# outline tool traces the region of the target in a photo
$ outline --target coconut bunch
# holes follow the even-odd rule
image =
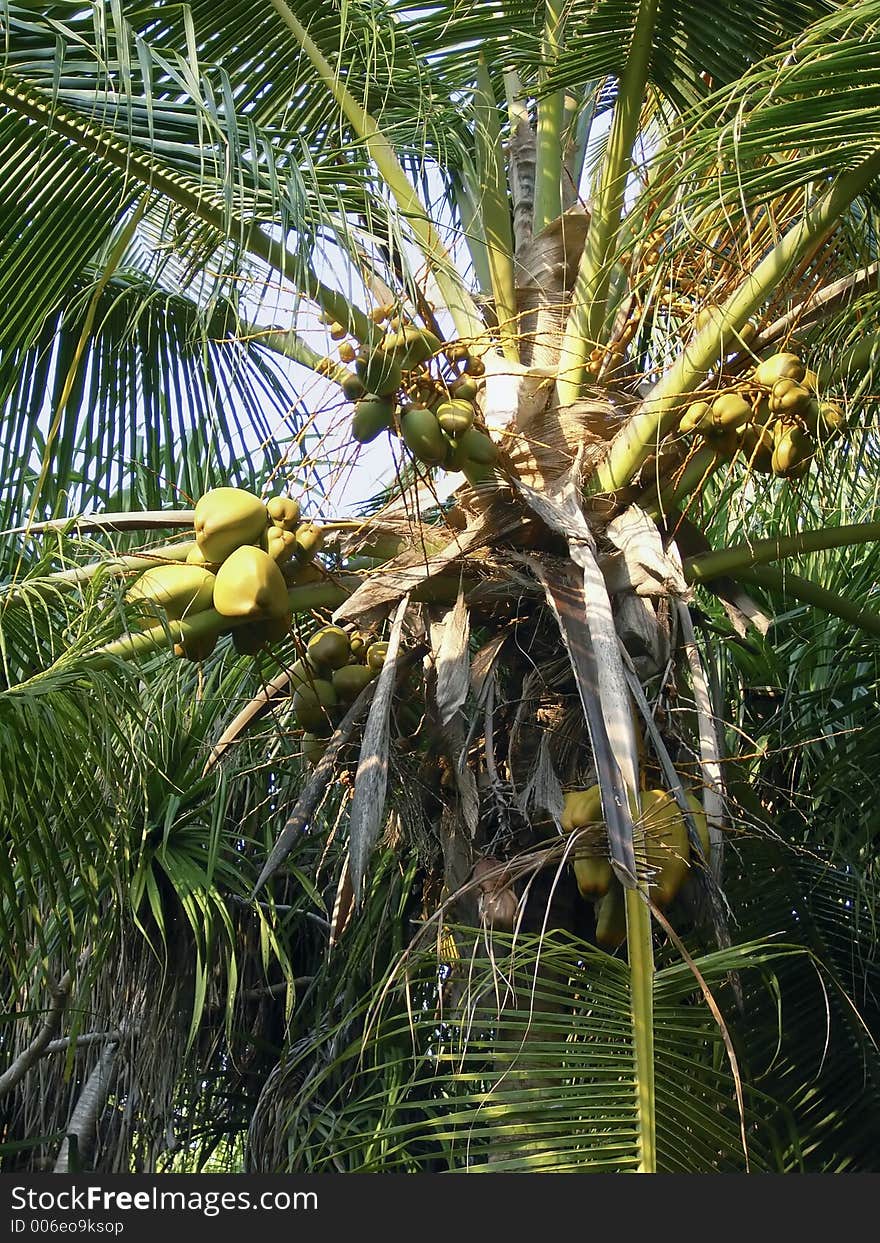
[[[379,641],[372,642],[357,630],[351,633],[336,625],[325,625],[314,631],[307,642],[305,656],[294,663],[290,671],[293,713],[297,726],[303,730],[303,755],[311,763],[315,764],[323,753],[326,741],[341,717],[362,691],[380,672],[388,650],[388,643]]]
[[[578,834],[571,862],[581,897],[596,904],[596,942],[608,948],[618,948],[626,938],[625,892],[613,872],[608,853],[607,833],[602,814],[600,788],[595,785],[585,790],[572,790],[565,793],[560,823],[564,832]],[[690,873],[693,853],[684,816],[672,795],[661,788],[641,792],[636,845],[637,856],[650,877],[649,894],[658,907],[663,908],[672,903]],[[710,845],[706,818],[701,804],[694,794],[688,791],[685,796],[700,842],[704,858],[708,860]]]
[[[279,641],[289,632],[291,620],[287,583],[279,566],[293,559],[305,568],[321,548],[323,539],[320,527],[300,521],[300,504],[291,498],[276,496],[265,502],[246,490],[224,486],[205,493],[196,504],[194,516],[195,545],[184,562],[153,566],[140,575],[127,593],[127,599],[139,609],[136,623],[142,627],[155,625],[163,619],[186,620],[210,608],[237,624],[230,627],[237,652],[254,655],[264,644]],[[218,633],[174,646],[176,655],[201,661],[211,653],[219,637]]]
[[[370,318],[385,330],[379,341],[365,347],[344,338],[339,347],[339,357],[344,363],[354,363],[354,371],[341,385],[346,396],[353,402],[352,435],[360,444],[370,443],[384,431],[399,437],[414,458],[425,466],[463,472],[473,484],[489,479],[498,456],[497,446],[478,424],[480,417],[478,400],[485,366],[464,341],[442,342],[433,332],[394,315],[392,306],[377,307]],[[330,334],[335,340],[345,333],[340,324],[332,324]]]
[[[680,421],[679,430],[686,434],[696,434],[720,456],[730,459],[741,453],[753,470],[786,479],[799,478],[806,474],[819,442],[842,431],[846,420],[839,406],[820,397],[818,378],[795,353],[775,353],[760,362],[742,384],[719,392],[710,400],[705,398],[691,404]]]

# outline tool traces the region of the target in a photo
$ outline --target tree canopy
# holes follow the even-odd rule
[[[511,1171],[855,1171],[876,1169],[880,1147],[876,936],[878,708],[878,189],[880,185],[880,4],[875,0],[744,0],[723,10],[685,0],[520,0],[164,3],[3,0],[0,60],[0,660],[0,1160],[6,1170]]]

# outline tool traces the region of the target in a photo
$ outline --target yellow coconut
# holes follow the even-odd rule
[[[324,536],[322,528],[312,523],[305,523],[300,525],[295,533],[297,546],[296,551],[296,558],[301,561],[311,561],[324,545]]]
[[[185,560],[186,564],[214,570],[219,563],[215,562],[208,562],[198,544],[195,544],[187,555]]]
[[[266,507],[258,497],[242,489],[222,487],[205,493],[196,504],[194,523],[197,542],[207,560],[221,562],[238,547],[258,541],[268,525],[269,519]]]
[[[215,576],[205,568],[183,562],[149,567],[128,590],[127,598],[130,602],[142,605],[146,611],[158,616],[159,610],[163,610],[168,617],[175,620],[201,612],[211,607],[213,592],[215,588]]]
[[[840,407],[833,402],[821,401],[818,405],[818,429],[820,434],[836,434],[842,431],[846,425],[846,418]]]
[[[751,406],[740,393],[733,392],[721,393],[713,402],[711,410],[713,423],[719,427],[727,428],[731,427],[736,428],[746,423],[751,418],[752,412]]]
[[[807,431],[798,424],[780,421],[774,427],[774,440],[775,444],[772,461],[773,470],[776,475],[783,478],[801,478],[807,471],[815,449],[815,443]]]
[[[278,565],[266,552],[249,544],[235,550],[223,563],[217,573],[213,598],[214,608],[224,616],[239,618],[284,617],[289,611],[287,587]]]
[[[642,812],[638,824],[644,835],[644,851],[647,864],[655,873],[649,887],[649,894],[660,907],[668,905],[675,897],[689,871],[689,845],[686,825],[679,809],[671,795],[663,790],[644,791],[641,796]]]
[[[739,446],[749,468],[759,473],[772,473],[772,455],[774,446],[772,433],[769,428],[750,423],[738,429]]]
[[[789,380],[783,380],[774,385],[770,395],[769,402],[770,408],[774,413],[784,415],[805,415],[815,403],[815,399],[803,385],[795,383]]]
[[[570,832],[574,829],[585,827],[590,824],[602,822],[601,796],[599,786],[595,785],[586,790],[569,791],[564,794],[562,815],[559,821],[564,832]]]
[[[283,564],[293,558],[298,547],[296,532],[292,530],[285,530],[276,526],[271,526],[266,535],[266,552],[279,565]]]
[[[281,496],[274,496],[269,499],[266,504],[267,511],[273,525],[285,531],[291,532],[295,530],[300,520],[300,505],[298,501],[292,498]]]
[[[599,897],[607,893],[613,874],[610,862],[601,852],[603,843],[607,840],[603,831],[596,833],[588,849],[587,842],[577,846],[571,862],[581,896],[591,898]],[[595,785],[585,791],[571,791],[565,794],[560,824],[564,831],[569,832],[595,825],[597,829],[604,830],[599,786]]]
[[[754,372],[754,379],[757,384],[762,386],[771,387],[782,378],[787,377],[799,382],[803,379],[806,373],[806,368],[798,356],[792,353],[782,352],[770,356],[759,363]]]
[[[680,421],[679,428],[681,432],[686,434],[711,424],[712,419],[710,403],[704,401],[692,402]]]

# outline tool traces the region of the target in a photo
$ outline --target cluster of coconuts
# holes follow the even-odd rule
[[[359,632],[349,633],[341,627],[326,624],[313,632],[307,643],[305,656],[294,663],[290,670],[293,713],[297,726],[303,730],[303,757],[315,764],[323,753],[327,739],[340,718],[361,692],[380,673],[389,645],[383,641],[372,642]]]
[[[618,948],[626,938],[625,892],[614,874],[607,852],[607,842],[599,785],[565,793],[560,824],[565,833],[580,831],[580,839],[573,856],[572,865],[581,896],[596,903],[596,942],[607,948]],[[659,908],[667,907],[676,896],[689,873],[691,850],[686,822],[673,796],[665,790],[646,790],[640,794],[641,810],[638,826],[644,836],[643,858],[652,874],[648,894]],[[707,822],[701,804],[689,791],[685,797],[693,817],[705,859],[709,857],[709,840]]]
[[[476,403],[485,368],[482,360],[471,355],[463,342],[444,343],[430,330],[401,320],[390,306],[382,306],[372,313],[373,322],[388,325],[378,344],[357,347],[346,339],[338,346],[341,361],[354,363],[354,372],[341,385],[346,396],[353,402],[352,433],[355,440],[367,445],[385,430],[399,436],[412,455],[425,466],[463,472],[472,484],[488,479],[498,456],[497,446],[486,433],[474,425],[479,413]],[[331,336],[338,340],[345,333],[341,325],[331,324]],[[447,375],[441,375],[441,359]]]
[[[799,478],[805,474],[819,442],[841,431],[846,423],[843,413],[835,403],[820,399],[818,378],[795,353],[772,354],[757,365],[743,388],[729,389],[691,404],[678,425],[682,433],[698,433],[715,452],[727,459],[741,453],[752,470],[788,479]]]
[[[194,522],[196,544],[183,562],[158,565],[143,572],[127,592],[127,599],[138,607],[138,625],[154,626],[164,616],[171,620],[186,620],[210,608],[239,624],[231,627],[234,645],[241,654],[255,654],[267,643],[279,641],[289,632],[291,620],[287,582],[279,567],[292,559],[304,567],[322,547],[323,535],[319,526],[301,522],[299,502],[279,495],[265,502],[246,490],[224,486],[205,493],[195,505]],[[217,634],[175,645],[175,654],[196,661],[205,659],[217,644]]]

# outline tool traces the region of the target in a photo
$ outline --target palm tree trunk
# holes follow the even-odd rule
[[[88,1162],[94,1150],[98,1121],[106,1105],[116,1068],[118,1044],[114,1042],[107,1045],[83,1087],[69,1122],[53,1171],[60,1174],[71,1173],[71,1139],[78,1155],[78,1162]]]

